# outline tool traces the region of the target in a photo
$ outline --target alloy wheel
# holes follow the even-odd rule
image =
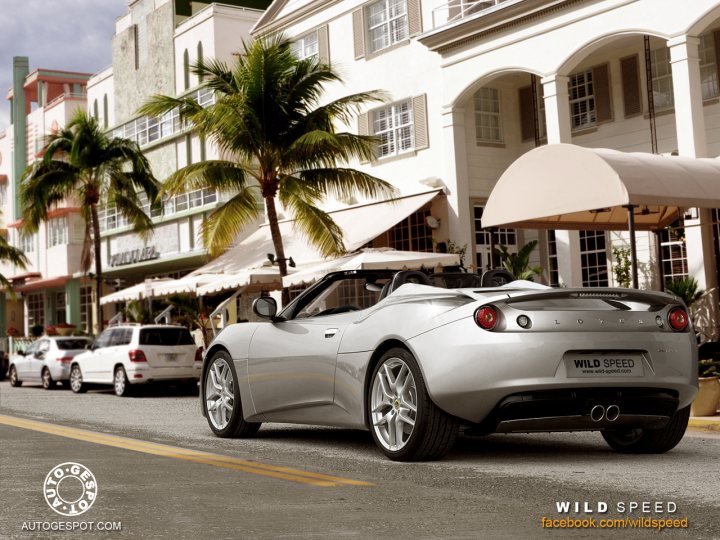
[[[215,428],[219,430],[225,429],[230,421],[235,402],[234,389],[234,380],[232,372],[228,363],[224,358],[218,357],[212,363],[209,368],[205,383],[205,398],[208,417]]]
[[[70,382],[71,390],[76,393],[81,391],[82,387],[83,380],[81,371],[78,366],[74,366],[71,371],[70,378]]]
[[[43,370],[42,375],[42,385],[44,389],[50,389],[53,383],[51,375],[48,369],[47,368]]]
[[[17,373],[15,366],[11,366],[10,371],[10,385],[12,386],[16,386],[18,382]]]
[[[371,390],[371,422],[378,439],[385,449],[392,451],[399,451],[407,444],[413,432],[417,415],[417,392],[415,380],[409,367],[401,358],[392,357],[387,359],[376,373]]]
[[[114,389],[117,396],[123,396],[125,392],[127,383],[125,373],[123,369],[117,369],[115,373],[114,382]]]

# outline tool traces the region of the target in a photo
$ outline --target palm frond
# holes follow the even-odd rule
[[[300,171],[296,173],[299,183],[299,188],[305,186],[324,195],[330,195],[338,199],[348,199],[357,194],[370,198],[389,198],[398,194],[397,189],[389,183],[367,173],[351,168],[330,168],[328,169],[316,169]]]
[[[160,190],[161,194],[174,195],[187,191],[206,188],[215,189],[227,192],[235,190],[240,191],[248,188],[247,171],[240,165],[232,162],[220,160],[210,160],[189,165],[175,172],[166,179]]]
[[[205,245],[211,256],[217,256],[231,246],[242,229],[256,221],[260,212],[260,208],[251,188],[247,187],[238,192],[235,196],[212,211],[201,227],[201,232]]]
[[[29,263],[29,260],[23,251],[10,245],[4,237],[0,236],[0,261],[7,262],[20,268],[25,269]]]

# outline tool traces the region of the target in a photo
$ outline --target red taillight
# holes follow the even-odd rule
[[[71,356],[66,356],[64,357],[60,357],[55,360],[58,362],[64,364],[70,364],[73,359],[73,357]]]
[[[194,361],[197,362],[202,362],[202,355],[203,351],[202,347],[198,347],[200,348],[197,348]]]
[[[130,350],[128,353],[130,361],[133,362],[147,362],[147,358],[142,350]]]
[[[681,331],[685,330],[688,326],[689,322],[689,318],[687,312],[681,308],[677,307],[672,309],[671,309],[668,315],[668,321],[672,329],[676,331]]]
[[[480,327],[486,330],[491,330],[496,327],[498,320],[498,314],[496,309],[492,306],[483,306],[477,309],[475,313],[475,321]]]

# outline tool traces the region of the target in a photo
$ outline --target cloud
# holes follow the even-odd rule
[[[128,0],[3,0],[0,12],[0,70],[0,130],[9,125],[9,102],[4,99],[7,91],[12,85],[12,56],[28,56],[30,60],[30,70],[41,68],[96,73],[111,64],[111,43],[116,19],[127,12]]]

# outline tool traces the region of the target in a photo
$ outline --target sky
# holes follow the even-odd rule
[[[127,12],[128,0],[0,0],[0,130],[9,125],[9,103],[5,98],[8,90],[12,85],[12,56],[29,56],[30,71],[41,68],[96,73],[111,64],[111,41],[115,26],[115,20]]]

